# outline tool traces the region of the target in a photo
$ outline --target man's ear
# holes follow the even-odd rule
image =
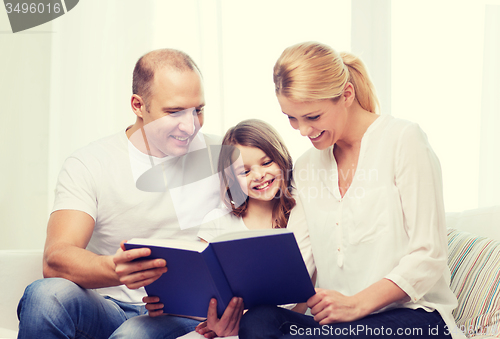
[[[143,118],[143,114],[146,110],[146,107],[144,101],[139,95],[135,94],[133,94],[131,98],[131,105],[132,109],[136,115],[142,119]]]
[[[343,98],[345,102],[347,107],[351,106],[354,101],[355,97],[355,92],[354,87],[351,82],[347,82],[345,86],[343,94]]]

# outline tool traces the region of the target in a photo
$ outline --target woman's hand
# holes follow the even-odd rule
[[[316,289],[316,294],[307,301],[307,305],[311,308],[311,312],[314,316],[314,320],[321,325],[337,322],[348,322],[360,319],[394,302],[398,303],[407,302],[409,298],[405,292],[397,285],[393,282],[384,278],[366,288],[353,296],[346,296],[334,290]]]
[[[314,315],[314,320],[318,322],[321,325],[340,322],[347,322],[359,319],[367,315],[363,313],[355,296],[350,297],[333,290],[329,290],[317,288],[316,290],[316,294],[307,300],[307,305],[311,310],[312,315]]]
[[[163,304],[158,301],[160,301],[159,297],[153,296],[146,296],[141,300],[145,303],[146,303],[145,307],[148,311],[149,316],[151,317],[155,317],[159,316],[163,314],[163,309],[164,305]]]

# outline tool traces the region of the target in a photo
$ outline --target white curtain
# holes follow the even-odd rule
[[[381,114],[391,114],[391,42],[391,0],[354,0],[352,3],[352,14],[351,51],[361,57],[368,69],[377,92],[381,107]]]
[[[80,1],[78,5],[59,20],[53,21],[53,27],[50,70],[51,74],[47,84],[50,88],[50,106],[46,116],[49,126],[47,133],[49,147],[48,172],[48,182],[49,192],[47,209],[51,209],[54,197],[53,193],[58,173],[65,159],[74,151],[93,141],[124,129],[135,121],[129,102],[131,93],[132,71],[135,63],[140,56],[152,48],[153,42],[152,38],[154,10],[154,2],[144,1],[139,7],[137,1],[129,0],[118,1]]]
[[[492,28],[485,26],[485,6],[488,1],[421,0],[417,1],[392,1],[392,115],[419,123],[428,136],[429,141],[440,160],[443,175],[445,206],[448,212],[457,212],[478,207],[481,199],[478,187],[479,181],[483,175],[482,170],[489,170],[490,165],[479,160],[485,144],[491,143],[482,139],[490,137],[484,135],[481,109],[482,93],[488,89],[482,88],[484,55],[484,37]],[[492,72],[488,75],[498,80],[500,73],[494,73],[494,67],[489,67],[487,72]],[[500,189],[490,179],[487,184],[494,193]],[[498,131],[499,124],[490,126]],[[492,62],[498,67],[498,57]]]
[[[148,0],[84,0],[64,16],[24,33],[0,34],[2,50],[0,54],[2,117],[0,213],[0,249],[42,249],[57,176],[65,157],[92,141],[122,130],[136,120],[129,106],[133,66],[139,57],[150,50],[166,47],[178,48],[190,54],[200,67],[204,76],[207,106],[205,132],[221,135],[229,127],[246,118],[259,118],[269,122],[279,130],[295,159],[311,145],[289,126],[276,101],[272,81],[272,67],[284,48],[301,41],[314,40],[326,43],[338,50],[350,50],[360,54],[370,70],[381,100],[383,113],[415,121],[423,127],[442,163],[447,209],[453,211],[500,203],[497,192],[500,188],[498,155],[499,140],[499,21],[498,6],[485,8],[485,0],[467,2],[423,0],[419,1],[361,0],[263,1],[217,0]],[[6,14],[0,13],[0,32],[10,30]]]
[[[0,249],[43,249],[49,211],[52,207],[57,176],[65,158],[74,151],[93,141],[124,129],[136,120],[129,103],[131,93],[132,71],[135,63],[140,56],[153,49],[168,47],[180,49],[188,53],[202,69],[205,83],[206,111],[205,132],[221,135],[230,126],[245,118],[261,118],[273,124],[285,138],[296,159],[310,144],[290,128],[275,99],[272,82],[272,67],[282,50],[291,44],[307,40],[319,40],[343,50],[350,49],[350,0],[275,1],[191,0],[146,0],[84,0],[65,15],[51,22],[22,33],[0,35],[3,50],[0,54],[2,110],[2,170],[0,200]],[[7,15],[0,10],[0,30],[6,33],[10,30]]]
[[[484,33],[482,97],[481,114],[481,143],[479,169],[479,207],[485,207],[500,204],[500,135],[499,131],[500,125],[500,5],[492,5],[490,4],[485,7]]]

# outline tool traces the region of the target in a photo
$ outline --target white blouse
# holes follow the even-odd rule
[[[213,209],[205,218],[206,222],[203,223],[198,233],[198,237],[208,242],[217,236],[225,233],[249,230],[245,224],[243,219],[232,214],[226,207]],[[296,205],[292,210],[287,225],[287,229],[293,232],[310,277],[313,276],[315,269],[314,260],[312,254],[308,230],[303,209],[299,199],[295,195]],[[288,309],[292,309],[296,304],[279,305]]]
[[[294,172],[294,177],[307,220],[319,287],[338,291],[349,296],[357,293],[383,278],[389,279],[407,293],[411,300],[403,304],[390,304],[386,309],[398,307],[423,308],[429,311],[437,310],[442,316],[454,338],[465,338],[457,329],[451,312],[457,305],[456,298],[449,287],[450,273],[447,264],[447,240],[440,165],[423,132],[417,124],[384,115],[377,118],[369,127],[362,138],[358,164],[352,183],[343,198],[338,187],[338,176],[349,173],[339,173],[333,153],[333,146],[323,151],[311,149],[298,159]]]
[[[215,209],[206,215],[205,219],[197,235],[202,239],[209,242],[215,237],[224,233],[249,230],[245,224],[243,219],[234,215],[225,207]],[[302,255],[305,264],[311,278],[315,270],[315,265],[311,249],[311,245],[303,207],[295,194],[296,205],[292,210],[287,225],[287,229],[293,232]]]

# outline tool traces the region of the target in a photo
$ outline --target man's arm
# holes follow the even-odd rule
[[[97,288],[115,286],[125,283],[129,288],[138,288],[146,285],[159,278],[166,270],[166,264],[164,260],[152,260],[137,262],[130,261],[150,254],[150,249],[136,249],[128,251],[124,251],[120,248],[114,256],[98,255],[85,249],[92,235],[94,228],[94,219],[83,211],[69,210],[60,210],[52,213],[48,222],[47,237],[44,251],[43,264],[43,271],[44,277],[60,277],[74,282],[84,288]]]
[[[120,285],[120,282],[114,270],[115,266],[111,256],[99,256],[85,249],[92,235],[94,227],[94,219],[86,213],[74,210],[60,210],[52,213],[49,219],[47,231],[47,237],[44,251],[43,264],[43,271],[44,277],[60,277],[72,281],[85,288],[96,288]]]

